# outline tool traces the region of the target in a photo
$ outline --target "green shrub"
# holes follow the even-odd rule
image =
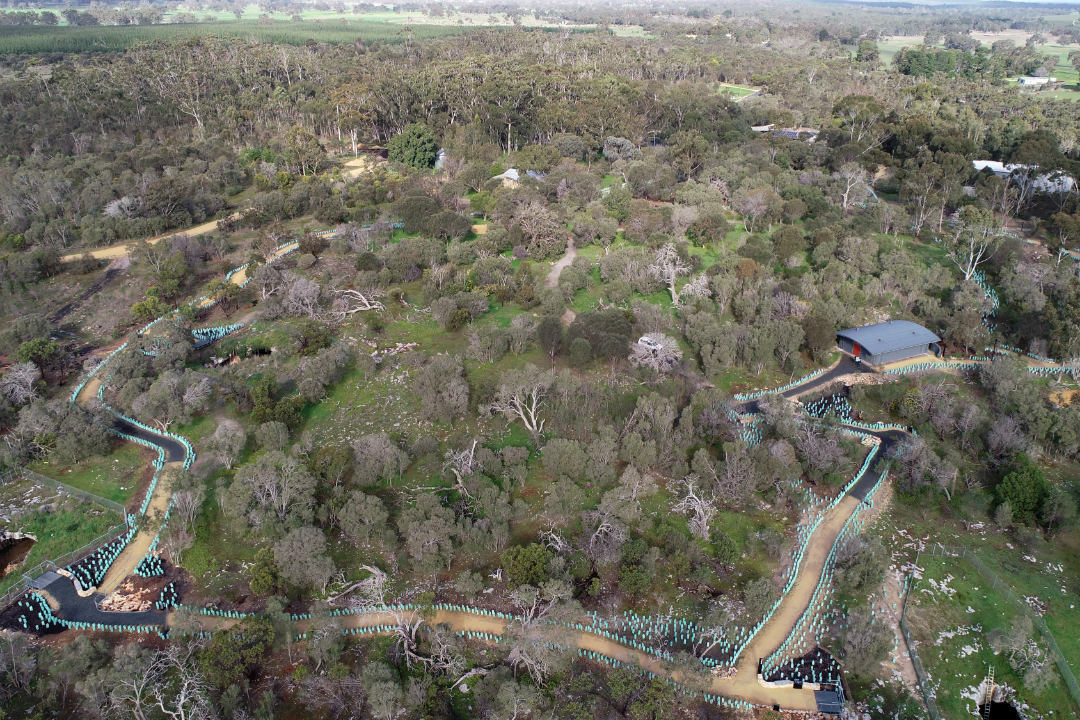
[[[388,143],[388,149],[389,159],[418,169],[434,167],[438,148],[438,143],[432,130],[422,123],[411,123],[404,128],[402,132],[392,138]]]
[[[1029,524],[1035,523],[1040,516],[1043,503],[1049,492],[1049,485],[1044,473],[1026,454],[1021,453],[1014,458],[1005,475],[995,489],[995,494],[999,504],[1010,503],[1013,521],[1020,523]]]
[[[569,349],[568,360],[571,366],[578,368],[583,368],[591,362],[593,353],[591,344],[586,338],[578,337],[571,342]]]
[[[501,558],[501,564],[508,577],[509,582],[514,586],[526,584],[537,586],[547,578],[551,553],[545,546],[537,543],[531,543],[525,546],[512,546],[503,552]]]

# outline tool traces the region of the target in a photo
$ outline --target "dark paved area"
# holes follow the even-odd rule
[[[56,575],[52,582],[42,588],[58,602],[60,609],[53,613],[58,617],[66,620],[111,625],[150,625],[163,626],[166,621],[166,613],[162,611],[128,612],[107,612],[99,610],[96,603],[105,598],[97,592],[86,598],[78,597],[71,579]]]
[[[879,438],[881,443],[874,463],[852,488],[849,494],[860,500],[865,500],[867,494],[880,477],[880,467],[882,462],[890,458],[900,443],[908,437],[908,433],[898,430],[873,431],[859,428],[859,432],[864,432]]]
[[[116,416],[114,426],[117,430],[126,434],[141,438],[161,447],[166,451],[166,461],[171,462],[182,462],[186,456],[186,451],[183,445],[172,438],[147,431]]]
[[[788,398],[793,398],[822,389],[848,375],[864,373],[873,373],[874,371],[864,365],[857,364],[849,356],[843,356],[837,365],[820,376],[784,392],[782,396]]]
[[[780,393],[780,397],[793,398],[822,389],[846,376],[861,373],[873,373],[873,370],[864,365],[858,365],[849,356],[844,356],[836,366],[816,378]],[[739,414],[751,413],[758,413],[760,409],[760,398],[733,406]]]

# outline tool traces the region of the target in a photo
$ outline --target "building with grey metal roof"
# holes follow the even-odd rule
[[[928,329],[914,322],[903,320],[893,320],[885,322],[841,331],[837,333],[837,344],[842,351],[870,365],[877,366],[902,360],[929,352],[940,354],[939,337]]]

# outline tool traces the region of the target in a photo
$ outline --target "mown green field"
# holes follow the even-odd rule
[[[751,95],[758,91],[758,88],[755,88],[747,86],[724,83],[720,83],[721,91],[725,92],[736,99]]]

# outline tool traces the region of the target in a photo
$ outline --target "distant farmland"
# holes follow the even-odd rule
[[[242,21],[136,26],[98,26],[76,27],[10,26],[0,27],[0,54],[75,53],[121,51],[141,43],[180,37],[199,37],[208,36],[233,37],[277,43],[300,45],[312,40],[323,43],[338,44],[352,43],[359,39],[365,42],[396,43],[403,42],[407,35],[416,40],[457,35],[475,31],[477,27],[460,27],[444,25],[415,25],[405,28],[387,23],[343,19],[324,22],[275,22],[267,25],[256,21]]]

